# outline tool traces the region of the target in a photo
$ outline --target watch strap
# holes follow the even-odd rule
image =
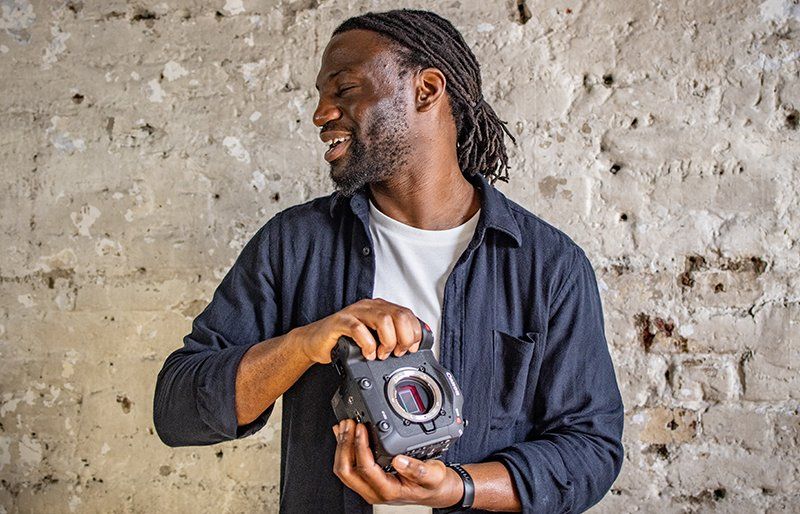
[[[442,514],[471,508],[474,501],[475,491],[474,483],[472,478],[469,474],[460,464],[455,463],[445,464],[458,473],[462,480],[464,488],[464,492],[460,501],[451,506],[439,511]]]

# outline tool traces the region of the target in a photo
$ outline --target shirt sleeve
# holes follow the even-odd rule
[[[275,405],[268,407],[255,421],[243,426],[238,426],[235,408],[235,382],[238,365],[246,351],[254,345],[275,335],[278,318],[275,278],[269,261],[271,227],[275,217],[258,231],[246,245],[216,290],[211,301],[202,313],[193,320],[191,333],[183,338],[184,346],[168,356],[158,376],[154,396],[154,422],[157,433],[163,442],[170,446],[206,445],[242,437],[255,433],[265,425]]]
[[[582,250],[577,249],[576,261],[568,278],[551,305],[544,355],[534,400],[534,426],[529,440],[516,443],[494,454],[487,459],[502,462],[508,469],[519,493],[523,512],[552,513],[575,513],[584,511],[599,501],[610,488],[620,471],[623,459],[622,435],[624,410],[605,336],[601,302],[593,269]]]

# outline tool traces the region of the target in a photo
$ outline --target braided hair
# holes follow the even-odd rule
[[[333,35],[356,29],[370,30],[386,37],[393,43],[403,69],[435,67],[445,75],[452,113],[457,128],[457,153],[459,165],[463,173],[470,176],[480,172],[493,184],[497,180],[508,182],[508,158],[504,141],[504,132],[516,144],[514,138],[492,108],[483,98],[479,63],[459,32],[450,22],[438,15],[428,11],[403,9],[377,13],[372,12],[347,19],[334,30]]]

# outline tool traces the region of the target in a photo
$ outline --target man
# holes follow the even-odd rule
[[[279,396],[283,395],[280,512],[372,512],[372,505],[387,505],[483,511],[581,512],[600,500],[617,476],[622,462],[623,407],[605,340],[601,305],[593,271],[583,251],[568,237],[502,195],[486,181],[506,178],[507,161],[502,123],[482,97],[479,63],[451,23],[430,12],[403,10],[353,17],[338,27],[325,50],[317,79],[320,100],[312,119],[330,147],[325,154],[337,192],[282,211],[266,223],[247,244],[180,348],[167,358],[156,386],[154,417],[159,435],[168,446],[209,444],[250,435],[265,425]],[[349,420],[337,424],[329,402],[340,380],[329,364],[330,351],[341,335],[351,336],[370,360],[417,351],[421,334],[415,315],[431,324],[436,338],[435,352],[461,385],[468,428],[444,456],[447,462],[394,457],[395,475],[385,473],[372,460],[364,426]]]

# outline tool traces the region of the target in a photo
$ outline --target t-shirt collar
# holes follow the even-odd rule
[[[481,198],[481,210],[480,219],[476,230],[481,231],[487,228],[491,228],[503,232],[512,238],[517,246],[521,246],[521,232],[518,224],[511,211],[510,201],[506,198],[504,194],[491,185],[482,174],[478,173],[466,177],[479,191]],[[357,216],[362,219],[368,216],[369,208],[367,186],[365,185],[354,193],[351,197],[344,196],[338,191],[333,194],[330,206],[330,213],[331,217],[335,216],[337,210],[341,205],[349,203],[351,211]]]

